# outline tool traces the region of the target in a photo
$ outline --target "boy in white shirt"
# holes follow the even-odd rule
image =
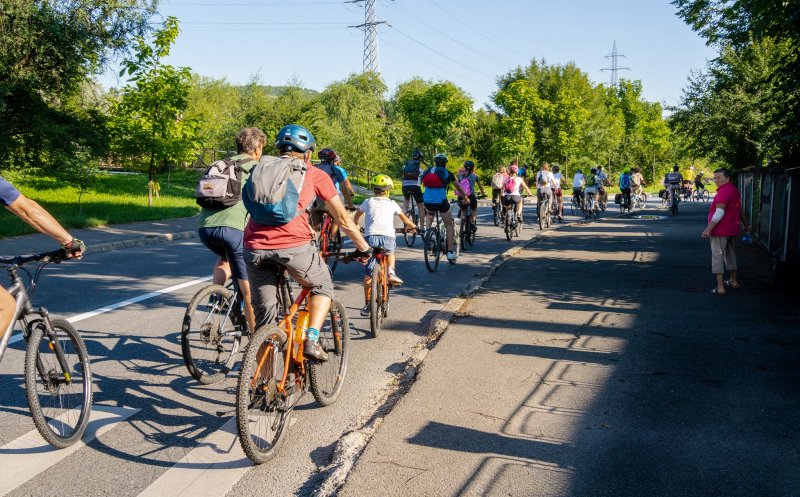
[[[416,229],[413,221],[406,216],[395,201],[388,197],[394,185],[392,179],[382,174],[375,177],[372,182],[372,186],[375,196],[364,201],[355,213],[354,220],[357,224],[362,215],[365,215],[364,232],[367,243],[373,248],[383,248],[389,267],[389,285],[402,285],[403,281],[397,275],[395,271],[395,262],[396,236],[394,224],[394,216],[398,216],[408,229]],[[369,294],[371,282],[371,272],[375,261],[373,257],[365,269],[364,286],[365,306],[360,310],[361,316],[369,316]]]

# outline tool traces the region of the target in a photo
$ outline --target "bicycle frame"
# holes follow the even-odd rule
[[[379,265],[381,269],[382,278],[381,285],[381,294],[383,298],[383,302],[387,300],[389,294],[388,279],[388,268],[387,257],[382,248],[375,248],[373,253],[373,257]]]
[[[276,386],[279,393],[286,394],[286,384],[288,377],[290,368],[293,362],[300,368],[300,375],[305,376],[306,372],[302,346],[298,346],[295,352],[295,331],[292,320],[303,303],[306,302],[306,308],[310,289],[304,288],[301,292],[294,300],[287,313],[281,321],[281,325],[287,334],[287,342],[284,353],[284,369],[281,380]],[[260,371],[268,355],[265,353],[258,365],[257,371]],[[284,275],[279,278],[279,285],[289,285]]]

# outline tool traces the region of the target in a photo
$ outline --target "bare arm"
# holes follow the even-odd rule
[[[356,248],[360,251],[367,251],[369,246],[358,229],[358,226],[348,214],[338,195],[331,198],[325,202],[328,212],[337,222],[346,235],[352,240]]]
[[[349,183],[350,182],[345,178],[345,184],[340,185],[342,194],[346,202],[347,208],[354,209],[352,201],[352,196],[351,192],[352,188]]]
[[[355,195],[355,191],[351,183],[348,178],[345,178],[344,182],[343,183],[347,192],[348,192],[351,198]]]
[[[416,227],[411,219],[407,217],[404,213],[401,212],[396,215],[401,219],[401,220],[407,228],[416,228]]]
[[[356,225],[358,225],[358,223],[359,219],[363,216],[364,212],[360,210],[356,210],[353,220]]]
[[[69,243],[73,238],[60,224],[55,218],[35,201],[24,196],[20,195],[17,200],[6,208],[22,220],[38,231],[52,238],[61,244]]]

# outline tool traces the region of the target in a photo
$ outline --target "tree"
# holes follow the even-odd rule
[[[148,171],[148,206],[152,206],[154,195],[158,195],[158,185],[156,181],[156,169],[158,164],[166,166],[177,161],[190,160],[197,143],[198,124],[196,118],[187,118],[183,115],[187,108],[192,75],[187,67],[176,68],[162,63],[179,32],[177,18],[167,17],[161,29],[155,31],[151,46],[143,37],[138,38],[134,57],[124,60],[122,74],[128,73],[131,82],[123,88],[120,100],[113,105],[110,126],[114,149],[119,154],[133,161],[132,165],[144,168]]]
[[[144,0],[3,0],[0,12],[0,112],[4,123],[0,128],[0,149],[5,150],[0,159],[0,168],[31,164],[59,165],[71,157],[88,153],[95,158],[105,153],[104,124],[101,113],[94,107],[81,107],[73,104],[80,102],[91,76],[99,72],[109,57],[128,48],[133,37],[148,32],[147,20],[155,10],[158,1]]]

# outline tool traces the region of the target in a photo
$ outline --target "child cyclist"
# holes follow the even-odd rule
[[[408,229],[417,229],[413,222],[404,214],[397,203],[388,196],[394,185],[392,179],[386,175],[380,174],[375,177],[372,182],[372,188],[375,196],[364,201],[355,214],[354,220],[357,224],[361,216],[365,215],[364,228],[365,238],[371,248],[383,248],[389,267],[389,285],[402,285],[403,281],[398,277],[395,271],[395,258],[396,238],[394,224],[394,216],[398,216]],[[364,283],[365,306],[360,311],[361,316],[369,316],[369,291],[371,284],[371,274],[372,268],[376,261],[372,258],[366,268]]]

